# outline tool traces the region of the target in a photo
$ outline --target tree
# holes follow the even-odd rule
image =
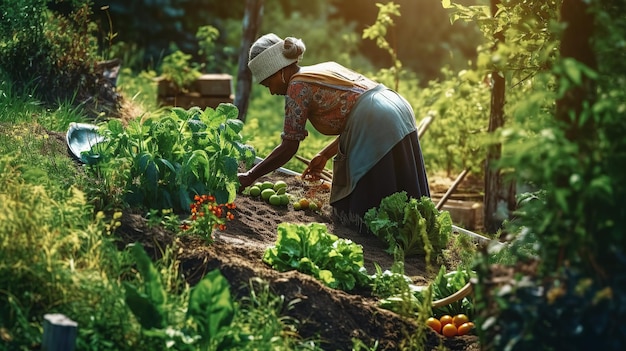
[[[261,26],[264,0],[246,0],[246,5],[243,23],[243,32],[241,49],[239,54],[237,80],[234,104],[238,107],[239,111],[238,119],[245,121],[250,96],[252,81],[252,75],[247,65],[248,61],[248,54],[253,42],[256,38],[258,30]]]
[[[484,206],[484,225],[487,232],[494,233],[498,231],[501,226],[504,219],[498,215],[498,208],[503,205],[506,205],[508,212],[513,211],[515,204],[515,189],[510,181],[507,185],[503,180],[501,172],[494,164],[501,157],[502,145],[498,143],[489,146],[485,163],[485,183]],[[499,129],[504,126],[504,113],[506,80],[505,82],[504,72],[496,68],[490,73],[491,99],[490,114],[488,132],[493,134]],[[503,30],[499,30],[494,35],[494,51],[497,50],[498,45],[505,43],[505,36]],[[493,17],[497,16],[500,0],[491,0],[490,10]]]

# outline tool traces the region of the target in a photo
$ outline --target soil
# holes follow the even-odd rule
[[[124,243],[139,241],[155,256],[159,256],[163,246],[174,243],[178,248],[181,271],[192,286],[211,270],[218,269],[230,283],[231,293],[240,298],[249,295],[251,281],[256,277],[265,280],[275,294],[284,297],[285,302],[297,302],[283,312],[298,321],[298,333],[302,338],[320,341],[324,350],[352,350],[354,337],[362,340],[368,347],[378,343],[378,350],[403,350],[403,344],[416,328],[415,322],[390,311],[378,307],[376,298],[367,291],[356,291],[346,292],[327,287],[310,276],[294,271],[278,272],[262,261],[264,251],[275,244],[278,224],[285,222],[292,223],[324,223],[329,231],[341,238],[348,239],[362,246],[364,255],[365,267],[371,274],[375,273],[375,263],[384,270],[392,268],[393,256],[385,252],[385,246],[376,236],[362,234],[337,222],[332,215],[330,206],[322,202],[327,199],[329,190],[319,184],[312,185],[298,177],[275,172],[260,179],[273,181],[282,180],[287,182],[289,192],[297,198],[301,196],[313,199],[323,204],[318,211],[304,210],[295,211],[291,205],[283,207],[270,205],[258,199],[241,194],[236,200],[235,219],[228,222],[225,230],[215,232],[214,243],[206,244],[203,238],[188,236],[175,237],[159,228],[148,228],[139,214],[125,214],[118,234]],[[427,329],[427,350],[433,350],[442,344],[449,350],[476,351],[480,349],[477,336],[471,335],[445,338]],[[423,257],[410,257],[405,259],[405,273],[418,285],[426,285],[434,275],[427,271]]]

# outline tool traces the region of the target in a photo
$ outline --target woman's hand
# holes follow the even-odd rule
[[[325,168],[328,158],[318,153],[314,158],[312,158],[307,167],[302,174],[302,179],[314,181],[321,179],[321,173]]]
[[[250,175],[249,171],[244,173],[238,173],[238,178],[240,185],[238,192],[242,192],[245,188],[251,185],[256,180]]]

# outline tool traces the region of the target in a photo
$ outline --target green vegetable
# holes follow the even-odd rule
[[[405,191],[395,193],[382,199],[379,207],[370,209],[364,216],[364,221],[368,228],[378,237],[388,244],[387,252],[391,254],[398,248],[402,249],[405,256],[425,254],[428,260],[432,260],[441,253],[448,243],[452,229],[452,223],[449,212],[437,210],[431,199],[425,196],[418,200],[414,198],[408,198]]]
[[[328,286],[346,291],[350,291],[357,286],[362,287],[368,286],[370,278],[363,267],[364,261],[362,247],[346,239],[340,239],[335,235],[327,232],[327,228],[324,224],[316,223],[302,224],[282,223],[278,225],[276,245],[267,249],[264,254],[263,261],[280,271],[296,270],[313,276]]]
[[[431,284],[432,286],[432,300],[435,301],[449,296],[457,292],[467,284],[470,280],[470,273],[462,270],[446,272],[445,266],[441,266],[437,276]],[[436,308],[433,309],[433,315],[437,317],[447,314],[453,316],[457,314],[462,313],[472,318],[474,314],[472,301],[467,297],[447,305]],[[423,298],[417,295],[418,299]]]
[[[399,313],[407,310],[407,303],[411,303],[410,311],[419,311],[418,307],[424,300],[428,296],[424,294],[431,294],[430,302],[445,298],[452,295],[457,292],[467,284],[470,280],[470,273],[462,270],[447,272],[445,266],[441,266],[437,276],[428,287],[416,286],[401,280],[401,275],[388,273],[381,276],[379,271],[376,278],[375,284],[383,285],[384,290],[375,285],[377,296],[382,297],[379,302],[379,307]],[[462,313],[468,315],[472,319],[474,315],[473,299],[469,296],[449,304],[432,309],[432,315],[438,318],[446,314],[452,316]],[[403,290],[402,286],[407,284],[411,293],[409,296],[403,295]],[[392,282],[389,280],[396,279]]]

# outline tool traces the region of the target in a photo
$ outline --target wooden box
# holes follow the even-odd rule
[[[483,229],[484,225],[484,205],[480,202],[448,199],[443,206],[441,210],[444,211],[449,211],[453,224],[466,229],[475,231]],[[437,203],[438,199],[433,198],[433,202]]]
[[[232,76],[227,74],[203,74],[188,88],[184,90],[179,89],[171,82],[160,77],[157,81],[157,103],[161,106],[168,106],[181,107],[187,109],[194,106],[204,109],[208,107],[215,108],[221,103],[233,103],[234,99],[232,91]]]

